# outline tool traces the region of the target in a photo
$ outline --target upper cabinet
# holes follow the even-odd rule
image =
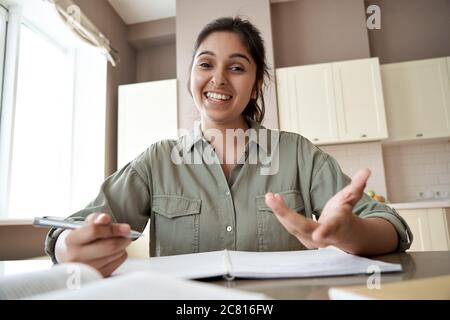
[[[388,137],[385,111],[378,58],[332,63],[336,99],[337,115],[340,141],[350,141],[380,140]]]
[[[381,65],[381,69],[389,132],[389,141],[398,141],[433,138],[450,137],[450,58],[431,59]]]
[[[378,58],[367,59],[276,69],[280,129],[301,134],[316,144],[327,144],[379,140],[387,137],[387,131]]]
[[[332,143],[338,141],[336,110],[334,95],[332,68],[330,64],[321,64],[316,65],[277,69],[276,74],[280,129],[282,130],[300,133],[316,144],[321,144]]]

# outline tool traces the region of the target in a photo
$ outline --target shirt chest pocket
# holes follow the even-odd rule
[[[194,253],[199,251],[199,230],[201,206],[201,200],[172,195],[156,195],[152,197],[152,211],[154,212],[155,226],[155,240],[156,256],[162,256],[178,254]]]
[[[307,248],[302,244],[301,244],[297,238],[288,233],[288,232],[278,220],[270,208],[265,204],[265,195],[260,195],[256,197],[256,201],[258,229],[258,246],[260,251],[275,251],[300,250]],[[297,212],[302,213],[305,207],[300,192],[295,190],[290,190],[288,191],[278,192],[283,198],[288,207]]]

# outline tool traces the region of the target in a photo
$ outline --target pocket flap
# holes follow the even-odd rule
[[[157,195],[152,197],[152,210],[168,218],[172,218],[196,214],[200,214],[201,203],[201,199],[193,199],[180,196],[164,195]]]
[[[278,192],[283,198],[288,207],[294,210],[295,211],[299,212],[304,210],[304,203],[299,191],[295,190],[292,190],[288,191]],[[256,197],[256,206],[258,211],[272,211],[272,209],[266,205],[265,200],[265,195],[261,195]]]

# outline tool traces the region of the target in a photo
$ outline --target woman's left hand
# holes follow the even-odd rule
[[[303,244],[308,248],[317,248],[332,245],[351,253],[357,252],[358,232],[358,224],[363,220],[352,212],[353,206],[361,199],[368,179],[371,173],[369,169],[362,169],[355,174],[351,183],[331,198],[326,204],[317,222],[303,216],[288,207],[280,195],[270,193],[266,194],[266,203],[272,210],[282,225]]]

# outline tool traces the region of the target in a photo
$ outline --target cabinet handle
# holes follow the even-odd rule
[[[362,138],[366,138],[368,136],[366,134],[362,134],[361,137]]]
[[[313,141],[319,141],[319,139],[318,138],[314,138]]]
[[[418,133],[417,132],[416,137],[423,137],[423,134],[422,133]]]

